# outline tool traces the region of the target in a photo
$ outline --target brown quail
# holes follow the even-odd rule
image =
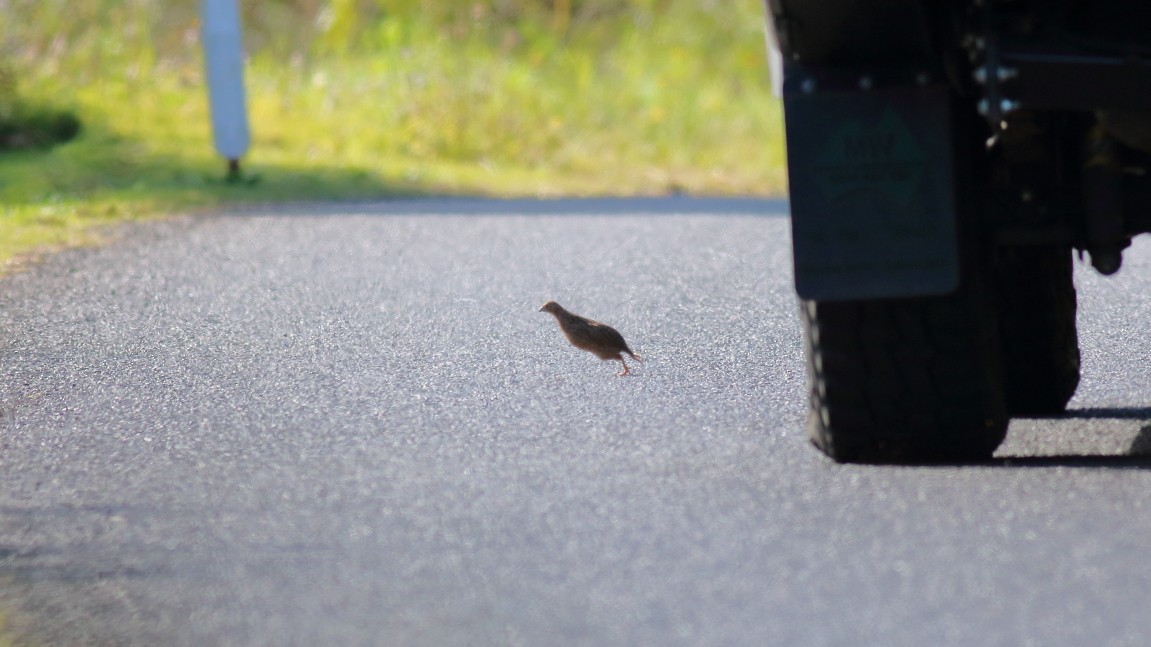
[[[611,326],[571,313],[554,301],[549,301],[540,308],[539,312],[548,312],[555,316],[561,330],[567,339],[578,348],[591,352],[603,360],[619,360],[623,366],[623,370],[619,375],[628,375],[630,370],[623,357],[624,352],[636,361],[644,361],[630,349],[621,334]]]

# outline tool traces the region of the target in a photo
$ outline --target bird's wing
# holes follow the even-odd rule
[[[564,318],[561,322],[561,327],[565,333],[574,343],[577,339],[582,341],[593,339],[594,335],[592,321],[575,315],[572,315]]]
[[[624,339],[618,331],[610,326],[597,321],[588,320],[588,332],[590,337],[597,343],[604,346],[609,346],[621,350],[628,348]]]

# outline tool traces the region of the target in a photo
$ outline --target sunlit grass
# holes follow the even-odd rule
[[[74,111],[85,125],[80,138],[48,150],[0,152],[0,262],[33,250],[92,242],[96,225],[237,201],[357,199],[413,194],[555,195],[712,194],[780,194],[785,187],[780,108],[771,94],[763,52],[761,3],[660,0],[549,2],[473,2],[462,8],[413,0],[371,3],[337,0],[321,4],[314,16],[291,3],[265,5],[246,14],[250,58],[246,76],[253,144],[243,168],[253,183],[224,184],[224,164],[212,151],[193,2],[146,0],[122,4],[106,0],[60,5],[54,0],[15,0],[14,11],[26,18],[6,39],[24,45],[15,61],[23,99]],[[82,29],[59,17],[68,11],[91,13],[93,21]]]

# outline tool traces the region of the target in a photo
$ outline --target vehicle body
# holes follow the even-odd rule
[[[988,458],[1003,438],[1011,415],[1054,415],[1064,410],[1079,381],[1079,363],[1072,264],[1074,250],[1105,275],[1118,271],[1132,236],[1151,231],[1151,30],[1151,6],[1137,0],[883,0],[767,0],[768,36],[782,64],[796,284],[806,331],[811,403],[808,434],[821,449],[839,461],[913,462]]]

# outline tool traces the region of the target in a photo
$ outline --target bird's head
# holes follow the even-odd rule
[[[539,310],[539,312],[548,312],[554,314],[558,311],[562,310],[561,306],[554,301],[547,301]]]

